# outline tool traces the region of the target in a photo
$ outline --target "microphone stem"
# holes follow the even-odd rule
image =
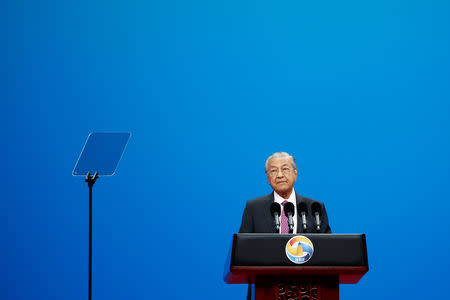
[[[305,212],[302,211],[301,213],[303,228],[305,231],[307,227],[307,224]]]
[[[320,216],[318,212],[315,213],[316,223],[316,231],[320,231]]]

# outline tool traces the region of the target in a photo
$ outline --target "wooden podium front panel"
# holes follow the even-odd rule
[[[334,300],[339,300],[339,281],[338,277],[268,277],[264,276],[255,278],[255,299],[258,300]]]

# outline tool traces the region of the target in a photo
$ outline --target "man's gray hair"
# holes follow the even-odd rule
[[[297,166],[295,160],[295,158],[286,152],[277,152],[268,157],[265,163],[265,171],[267,174],[268,170],[268,165],[269,161],[273,158],[285,157],[289,158],[290,161],[295,171],[296,169],[297,171]]]

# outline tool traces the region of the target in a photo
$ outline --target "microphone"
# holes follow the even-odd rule
[[[307,228],[307,222],[306,217],[308,214],[308,210],[307,206],[305,202],[300,202],[297,208],[298,208],[298,214],[301,216],[302,222],[303,231],[305,232]]]
[[[294,224],[293,218],[294,212],[295,209],[293,204],[291,202],[287,202],[284,206],[284,212],[287,218],[288,218],[289,232],[291,233],[293,232]]]
[[[312,214],[314,215],[316,223],[316,231],[320,232],[320,224],[321,226],[320,218],[322,211],[321,206],[318,202],[314,202],[311,206]]]
[[[274,225],[277,233],[279,232],[280,226],[280,218],[279,218],[281,214],[281,206],[279,203],[273,202],[271,205],[270,209],[271,213],[274,218]]]

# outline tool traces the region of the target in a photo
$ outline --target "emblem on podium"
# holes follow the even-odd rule
[[[296,264],[302,264],[308,261],[312,256],[314,252],[314,247],[311,241],[307,237],[303,236],[293,236],[287,243],[285,247],[286,255],[289,259],[291,261]]]

